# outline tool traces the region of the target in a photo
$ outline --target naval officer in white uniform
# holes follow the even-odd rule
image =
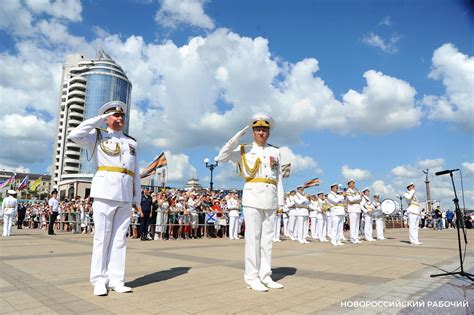
[[[407,191],[404,195],[404,197],[407,201],[408,207],[407,209],[408,215],[409,235],[410,243],[414,245],[422,245],[418,238],[419,222],[421,217],[421,213],[417,196],[416,197],[415,186],[412,182],[407,187]]]
[[[268,288],[278,289],[284,286],[272,280],[271,273],[272,242],[276,211],[284,206],[284,193],[282,183],[281,161],[280,152],[278,148],[267,143],[271,130],[274,125],[273,119],[265,114],[255,114],[250,120],[248,126],[241,130],[224,145],[217,158],[218,161],[231,161],[237,164],[241,175],[245,181],[243,191],[242,202],[245,224],[245,270],[244,279],[250,289],[257,291],[268,291]],[[245,132],[252,127],[253,143],[249,144],[238,144]]]
[[[94,287],[94,295],[108,295],[107,287],[119,293],[131,292],[131,288],[124,285],[125,277],[126,235],[129,225],[132,206],[137,208],[138,212],[142,215],[140,204],[141,190],[137,153],[137,141],[122,131],[125,126],[125,113],[126,105],[119,101],[113,101],[105,104],[100,108],[98,116],[85,120],[69,133],[69,139],[88,150],[97,164],[97,171],[92,181],[91,195],[94,199],[93,206],[93,216],[95,229],[91,265],[90,280]],[[105,122],[107,130],[98,128]]]
[[[17,200],[15,197],[17,193],[15,190],[10,190],[7,191],[7,193],[8,197],[5,198],[2,203],[3,221],[3,232],[2,236],[6,236],[7,237],[11,235],[11,233],[13,222],[16,216],[17,212],[18,205]]]

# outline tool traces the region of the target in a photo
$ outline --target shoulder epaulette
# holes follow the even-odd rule
[[[123,133],[126,137],[130,138],[135,141],[137,142],[137,140],[133,137],[125,133]]]
[[[268,143],[268,146],[270,146],[278,149],[279,147],[276,146]]]

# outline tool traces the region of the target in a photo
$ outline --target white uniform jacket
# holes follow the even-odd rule
[[[321,205],[318,198],[318,200],[311,200],[309,206],[309,217],[315,218],[320,213],[321,209],[320,207]]]
[[[286,199],[285,205],[288,209],[288,216],[294,216],[296,215],[296,211],[295,204],[293,198],[293,196],[288,196]]]
[[[296,210],[296,216],[308,216],[309,213],[308,212],[309,201],[307,197],[297,192],[293,198],[295,204]]]
[[[239,210],[238,212],[239,205],[238,200],[237,200],[233,198],[229,198],[226,203],[227,204],[227,208],[229,211],[229,216],[232,217],[238,217],[239,215]]]
[[[137,144],[136,140],[121,132],[114,131],[110,129],[106,130],[98,129],[105,115],[101,115],[84,121],[69,133],[68,138],[80,146],[89,150],[98,166],[98,169],[102,167],[108,168],[110,170],[98,170],[92,180],[91,193],[91,197],[111,200],[123,202],[130,202],[133,204],[140,205],[141,192],[140,177],[137,155]],[[116,151],[118,147],[120,152],[116,155],[109,154],[112,151]]]
[[[404,197],[407,201],[408,206],[407,211],[410,213],[416,214],[420,214],[420,209],[417,196],[415,195],[415,191],[414,189],[409,191],[404,194]]]
[[[348,212],[360,213],[361,211],[360,203],[362,199],[361,195],[353,189],[351,188],[350,187],[347,191],[347,195],[346,198],[348,202]]]
[[[274,210],[278,207],[282,207],[284,203],[284,194],[282,182],[281,161],[280,150],[276,147],[267,144],[263,146],[259,146],[255,142],[251,144],[239,145],[238,140],[245,134],[245,129],[241,130],[223,146],[217,158],[218,161],[230,161],[237,164],[241,174],[246,181],[243,189],[242,206],[268,210]],[[259,165],[256,160],[260,161]],[[248,171],[255,171],[254,173]]]
[[[9,196],[4,199],[3,198],[2,207],[2,212],[3,214],[12,215],[16,213],[18,205],[17,204],[17,200],[16,198],[12,196]]]
[[[366,197],[362,196],[362,199],[360,203],[360,206],[363,213],[371,215],[373,213],[374,209],[373,205],[369,198],[370,197]]]
[[[344,204],[343,205],[344,199],[345,199],[343,195],[339,195],[332,191],[330,191],[326,199],[332,206],[331,207],[331,214],[336,215],[345,215]]]

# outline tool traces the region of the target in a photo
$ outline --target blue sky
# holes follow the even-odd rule
[[[13,148],[0,153],[0,168],[48,173],[51,162],[61,67],[67,53],[80,53],[93,57],[97,48],[103,48],[122,66],[134,85],[132,95],[131,132],[140,142],[139,156],[143,167],[163,150],[168,153],[170,182],[180,186],[194,174],[206,185],[209,180],[209,172],[201,161],[206,157],[213,157],[228,138],[244,126],[248,117],[255,111],[267,111],[275,118],[277,126],[270,141],[282,148],[284,159],[294,165],[291,177],[284,182],[287,190],[313,177],[320,177],[323,191],[333,182],[345,183],[348,178],[356,178],[358,188],[368,187],[386,197],[394,198],[411,181],[416,182],[422,200],[425,194],[422,169],[428,168],[433,172],[447,168],[463,169],[467,205],[474,206],[474,51],[474,10],[463,1],[221,1],[183,0],[53,1],[7,0],[0,10],[0,64],[1,121],[5,146]],[[221,165],[215,171],[215,187],[238,187],[242,184],[231,165]],[[432,177],[432,197],[450,207],[452,196],[449,178]]]

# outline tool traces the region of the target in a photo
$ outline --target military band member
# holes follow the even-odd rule
[[[237,197],[236,199],[236,194],[233,192],[231,192],[228,199],[227,200],[227,208],[229,212],[229,239],[233,240],[237,240],[240,238],[238,237],[239,231],[239,206],[240,208],[239,202]]]
[[[107,287],[119,293],[131,292],[131,288],[124,285],[125,277],[126,237],[130,221],[132,206],[136,207],[142,218],[143,216],[140,206],[141,189],[137,153],[137,143],[135,139],[124,133],[126,104],[119,101],[112,101],[103,105],[99,110],[98,116],[86,120],[70,132],[68,137],[77,144],[87,149],[92,155],[97,165],[97,171],[93,178],[90,197],[94,198],[93,207],[93,216],[95,228],[91,264],[90,281],[94,287],[94,294],[101,296],[109,294]],[[99,128],[105,120],[107,130]]]
[[[322,215],[319,200],[317,196],[313,194],[310,198],[310,202],[308,207],[309,211],[309,215],[311,227],[310,229],[311,231],[311,238],[314,240],[319,240],[321,231],[320,232],[317,228],[318,218],[318,213],[322,219]]]
[[[269,287],[276,290],[284,286],[272,280],[271,272],[272,241],[276,210],[284,205],[284,194],[282,182],[281,162],[280,149],[267,143],[272,128],[274,124],[273,119],[265,114],[256,114],[249,120],[249,125],[240,131],[225,144],[217,157],[217,161],[231,161],[237,164],[241,175],[245,180],[243,191],[242,201],[245,223],[245,271],[244,278],[249,288],[256,291],[267,291]],[[249,128],[252,128],[253,144],[239,144],[239,140]]]
[[[11,233],[13,222],[16,217],[17,210],[18,206],[17,200],[15,197],[17,193],[15,190],[10,189],[7,192],[8,197],[5,198],[2,203],[3,223],[3,231],[2,236],[9,237]]]
[[[305,230],[306,226],[305,223],[308,218],[308,211],[309,201],[304,192],[304,188],[301,186],[296,188],[297,190],[294,199],[296,210],[296,220],[295,225],[296,235],[293,236],[302,244],[310,243],[305,239]]]
[[[285,205],[283,205],[283,207],[278,209],[275,215],[275,222],[273,238],[273,242],[281,242],[280,238],[281,228],[282,217],[283,215]]]
[[[377,240],[384,240],[384,219],[383,214],[380,207],[379,195],[374,193],[373,197],[373,201],[374,209],[373,216],[375,220],[376,230]]]
[[[320,242],[328,242],[327,237],[326,239],[327,231],[327,214],[330,213],[330,207],[329,203],[325,200],[325,197],[324,192],[318,192],[317,197],[318,197],[317,201],[319,205],[319,210],[317,214],[316,221],[316,226],[317,234],[319,237]]]
[[[325,194],[325,202],[327,205],[328,209],[325,213],[326,221],[326,227],[325,231],[327,236],[327,238],[331,239],[332,237],[332,221],[331,212],[330,210],[332,205],[330,204],[328,200],[328,195],[330,194]]]
[[[295,190],[292,190],[287,198],[286,203],[287,208],[289,209],[288,213],[289,217],[288,226],[288,235],[291,240],[296,240],[297,238],[295,237],[296,233],[296,209],[294,199],[296,192]]]
[[[361,212],[360,203],[362,199],[361,195],[355,188],[355,180],[352,179],[347,182],[348,188],[346,192],[346,199],[348,203],[347,207],[347,211],[349,215],[350,231],[350,239],[351,243],[356,244],[360,243],[358,237],[360,225],[360,216]]]
[[[414,245],[422,245],[418,238],[419,222],[421,213],[418,201],[415,190],[415,185],[411,182],[407,187],[408,191],[404,194],[404,198],[407,200],[408,207],[407,209],[408,215],[409,235],[410,243]]]
[[[331,242],[333,246],[340,246],[344,245],[342,242],[343,228],[344,218],[345,214],[344,203],[345,198],[342,192],[338,192],[338,188],[339,188],[338,184],[334,184],[330,186],[331,190],[327,198],[328,201],[331,205],[331,219],[332,223]]]
[[[290,210],[287,205],[288,193],[285,198],[285,203],[283,207],[282,219],[283,223],[283,232],[285,236],[285,237],[289,237],[288,231],[289,217],[289,212]]]
[[[373,204],[370,200],[370,192],[369,188],[365,188],[362,192],[362,198],[361,203],[360,203],[364,218],[364,231],[365,239],[368,241],[375,241],[372,236],[373,230],[372,226],[373,224],[373,214],[374,208]]]

